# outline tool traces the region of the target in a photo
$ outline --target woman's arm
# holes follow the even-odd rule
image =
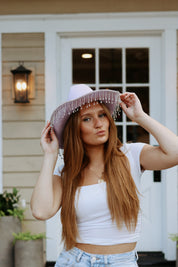
[[[41,139],[41,145],[44,152],[44,157],[40,174],[32,194],[31,201],[31,208],[33,216],[38,219],[43,220],[49,219],[51,217],[59,210],[61,202],[62,192],[62,188],[61,179],[59,176],[53,175],[53,173],[57,159],[58,153],[58,141],[53,130],[48,122],[42,132]]]
[[[159,145],[158,147],[154,147],[150,145],[145,145],[142,150],[140,157],[141,167],[146,170],[159,170],[169,168],[174,166],[178,164],[178,137],[172,132],[167,128],[152,118],[143,111],[141,104],[137,96],[133,93],[126,93],[121,95],[121,99],[122,101],[121,106],[123,110],[129,118],[137,123],[147,131],[154,136],[157,141]]]

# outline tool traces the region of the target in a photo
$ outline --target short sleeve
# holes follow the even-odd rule
[[[143,173],[142,169],[141,171],[140,160],[140,155],[143,148],[146,144],[144,143],[127,143],[129,144],[125,144],[121,147],[121,151],[125,154],[128,159],[130,164],[131,172],[133,178],[138,188],[140,181],[140,179]]]
[[[56,163],[55,169],[54,170],[53,175],[56,175],[61,176],[62,168],[63,170],[64,164],[63,162],[59,157]]]
[[[53,173],[55,175],[61,176],[61,173],[64,165],[63,164],[59,166],[56,166]]]
[[[130,151],[133,157],[135,164],[135,165],[138,169],[139,174],[141,175],[144,172],[141,169],[140,159],[140,155],[143,148],[143,147],[147,144],[143,143],[139,142],[141,143],[134,143],[130,144]]]

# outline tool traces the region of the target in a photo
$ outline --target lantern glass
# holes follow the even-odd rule
[[[13,83],[15,99],[14,102],[17,103],[29,103],[28,94],[29,94],[29,90],[28,77],[31,72],[32,71],[27,69],[23,66],[21,65],[16,69],[11,71],[13,74]]]

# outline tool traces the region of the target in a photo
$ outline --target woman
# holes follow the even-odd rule
[[[108,90],[93,91],[87,86],[82,84],[72,86],[69,95],[69,100],[54,111],[50,122],[46,124],[41,136],[41,143],[44,153],[44,159],[40,175],[33,192],[31,202],[32,213],[37,219],[46,220],[53,216],[61,207],[61,219],[63,227],[62,235],[65,246],[57,261],[55,266],[97,266],[137,266],[135,252],[135,247],[140,235],[141,219],[139,200],[139,183],[141,175],[144,170],[160,170],[174,166],[178,164],[178,137],[169,130],[146,114],[143,110],[140,101],[134,93],[128,93],[120,94],[114,91]],[[117,116],[118,104],[130,120],[134,121],[154,136],[160,146],[154,147],[144,143],[126,144],[122,145],[117,138],[116,127],[111,115]],[[59,148],[64,148],[64,164],[62,168],[55,167]]]

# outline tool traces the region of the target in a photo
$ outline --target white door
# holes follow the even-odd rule
[[[156,119],[161,121],[161,96],[160,73],[161,51],[160,38],[156,36],[138,37],[104,37],[98,38],[92,37],[78,38],[62,38],[61,43],[61,58],[60,103],[66,100],[70,86],[77,83],[84,83],[89,85],[95,90],[106,88],[117,90],[121,92],[130,91],[136,92],[141,100],[144,110]],[[142,199],[143,223],[141,239],[138,245],[138,251],[162,251],[162,211],[161,202],[162,198],[161,191],[162,186],[159,172],[146,171],[142,178]],[[116,123],[118,130],[118,135],[122,142],[135,141],[150,143],[156,146],[156,141],[145,131],[135,123],[127,119],[125,115],[121,114]]]
[[[103,37],[97,38],[93,37],[77,38],[61,38],[60,49],[60,70],[58,83],[60,89],[58,93],[58,105],[67,99],[68,91],[71,85],[77,83],[86,83],[95,90],[106,88],[117,90],[121,92],[130,91],[136,92],[141,100],[144,110],[157,120],[161,121],[161,73],[161,41],[159,36],[149,36],[143,37],[137,36],[125,37]],[[137,246],[138,251],[163,251],[163,244],[162,240],[163,232],[163,212],[162,205],[163,199],[161,178],[159,173],[150,171],[146,171],[142,177],[142,197],[141,206],[143,213],[143,223],[141,239]],[[123,113],[116,121],[118,131],[118,135],[122,142],[133,141],[145,142],[156,146],[156,141],[135,123],[128,120]],[[57,255],[62,248],[60,243],[61,229],[59,219],[59,213],[56,216],[47,222],[47,234],[49,238],[47,241],[47,258],[55,260]],[[90,54],[91,58],[83,58],[84,54]]]

